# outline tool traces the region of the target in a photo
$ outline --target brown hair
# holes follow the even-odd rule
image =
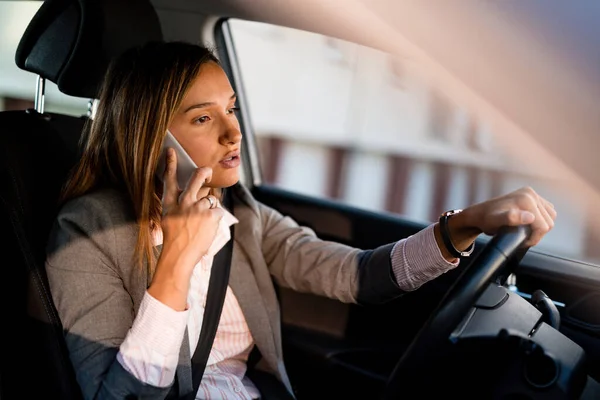
[[[152,238],[152,230],[160,224],[162,185],[156,181],[155,174],[164,137],[175,113],[203,64],[219,61],[207,47],[181,42],[153,42],[125,52],[111,63],[100,91],[98,108],[86,135],[82,137],[83,155],[69,177],[61,197],[62,203],[101,187],[113,187],[127,193],[139,227],[135,256],[135,260],[141,267],[146,260],[153,271],[156,258]]]

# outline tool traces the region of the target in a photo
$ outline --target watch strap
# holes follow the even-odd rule
[[[449,218],[463,211],[458,209],[456,210],[452,210],[442,213],[439,219],[440,232],[442,240],[446,248],[451,255],[456,258],[467,257],[471,255],[474,249],[475,245],[473,242],[465,251],[461,251],[456,248],[452,242],[448,226],[448,222]]]

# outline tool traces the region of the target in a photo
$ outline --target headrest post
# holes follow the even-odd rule
[[[98,107],[99,101],[98,99],[89,99],[88,102],[88,106],[87,115],[90,119],[94,119],[96,112]]]
[[[45,78],[44,78],[39,75],[37,77],[36,89],[36,93],[34,103],[34,107],[36,111],[40,114],[44,114],[44,107],[45,85]]]

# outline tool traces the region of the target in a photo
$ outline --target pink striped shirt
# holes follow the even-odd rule
[[[167,387],[173,382],[186,325],[188,329],[190,354],[193,354],[199,338],[211,268],[214,256],[230,239],[229,227],[239,221],[226,210],[215,239],[206,256],[196,265],[191,278],[187,310],[178,312],[161,303],[146,292],[132,326],[120,348],[117,358],[124,368],[141,381],[154,386]],[[221,317],[202,381],[195,399],[259,399],[259,392],[252,382],[245,376],[247,359],[254,343],[242,311],[232,290],[228,286]],[[457,266],[458,260],[452,263],[444,259],[435,240],[432,224],[416,234],[397,242],[391,253],[392,268],[399,287],[405,291],[415,290],[426,282]],[[158,232],[155,238],[155,244],[162,244],[162,233]]]

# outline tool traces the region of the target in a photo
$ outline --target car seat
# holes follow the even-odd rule
[[[32,19],[20,41],[15,58],[18,67],[38,76],[35,109],[0,112],[0,226],[2,230],[2,275],[1,283],[3,328],[0,373],[2,377],[0,396],[3,400],[36,398],[69,400],[81,398],[64,342],[62,328],[51,298],[44,269],[46,240],[57,212],[58,197],[67,174],[80,155],[79,146],[80,137],[90,114],[79,117],[43,112],[44,83],[48,80],[56,84],[61,92],[71,96],[94,99],[111,59],[130,47],[163,38],[158,15],[149,0],[45,0]]]

